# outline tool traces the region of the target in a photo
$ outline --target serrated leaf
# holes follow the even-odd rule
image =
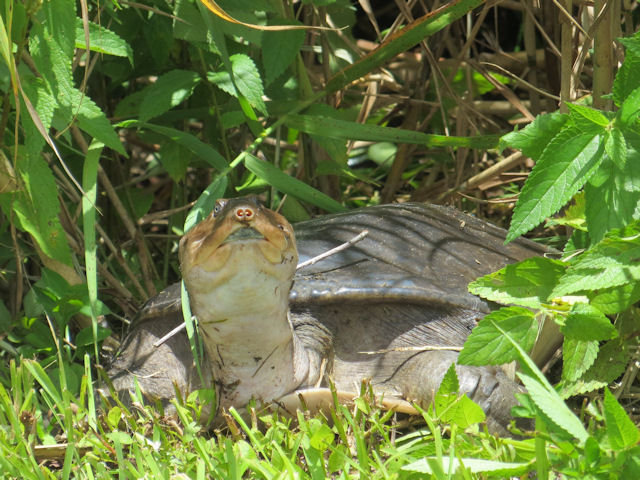
[[[179,19],[183,21],[174,20],[173,25],[173,37],[177,39],[186,40],[190,42],[198,42],[203,43],[207,42],[208,36],[208,32],[202,14],[196,5],[192,2],[188,0],[176,0],[173,14]]]
[[[45,130],[49,130],[53,118],[57,103],[42,79],[29,75],[21,74],[21,83],[26,94],[36,111]],[[25,133],[25,147],[28,155],[39,155],[46,141],[43,136],[39,133],[38,129],[30,115],[22,115],[21,119]]]
[[[640,280],[640,231],[640,222],[634,221],[623,229],[612,230],[602,241],[579,257],[561,278],[551,294],[551,297],[559,297],[580,291],[590,291],[622,285]]]
[[[58,2],[44,2],[42,12],[47,18],[36,24],[30,35],[30,52],[48,90],[57,104],[57,114],[66,122],[77,120],[78,126],[91,136],[123,155],[126,153],[117,135],[105,115],[88,96],[74,87],[71,65],[75,44],[75,3],[68,0],[62,0]]]
[[[486,415],[480,406],[474,402],[465,394],[459,396],[450,394],[450,400],[447,404],[441,403],[440,408],[436,404],[436,412],[442,422],[454,424],[463,429],[465,429],[471,425],[482,422],[486,419]],[[442,396],[439,400],[442,402]],[[436,401],[439,399],[436,396]]]
[[[545,303],[558,279],[565,273],[566,264],[559,261],[541,257],[534,257],[518,263],[509,265],[498,271],[480,278],[469,284],[469,291],[484,298],[504,305],[511,304],[539,308]]]
[[[558,112],[554,112],[549,114],[540,115],[535,118],[533,122],[528,125],[523,129],[512,132],[505,135],[500,139],[500,150],[509,147],[521,150],[523,154],[535,160],[541,156],[544,149],[561,130],[564,126],[569,118],[568,114],[562,114]]]
[[[608,156],[619,169],[624,170],[627,163],[627,150],[626,141],[621,130],[615,127],[606,132],[605,138],[605,151]]]
[[[229,57],[233,74],[233,80],[228,71],[214,72],[209,72],[207,75],[208,80],[227,93],[237,98],[239,94],[244,97],[250,104],[264,114],[266,114],[266,107],[262,98],[264,94],[262,82],[258,71],[252,60],[247,56],[243,54],[237,54]]]
[[[59,210],[58,194],[54,177],[45,160],[39,155],[28,155],[17,163],[18,171],[27,190],[15,193],[13,209],[17,216],[23,229],[32,235],[41,250],[48,256],[66,265],[71,265],[71,253],[67,242],[67,238],[58,218]]]
[[[581,377],[595,361],[598,351],[598,341],[586,341],[578,340],[573,338],[565,337],[562,350],[563,356],[563,362],[562,379],[569,381],[574,381]]]
[[[139,116],[141,121],[145,122],[166,112],[189,98],[200,81],[199,75],[195,71],[181,70],[172,70],[158,77],[155,83],[145,88],[145,95],[140,108],[140,112]]]
[[[448,423],[452,423],[464,429],[473,424],[484,421],[486,417],[481,407],[471,400],[465,394],[459,395],[459,383],[455,367],[455,363],[452,363],[443,378],[434,399],[435,411],[441,421]]]
[[[402,470],[433,475],[440,471],[457,473],[463,470],[472,473],[485,473],[491,476],[499,476],[503,478],[512,477],[518,477],[526,474],[531,468],[531,463],[502,462],[491,460],[472,458],[451,458],[446,456],[441,458],[435,457],[426,457],[401,467]],[[432,462],[443,462],[435,469],[431,467]]]
[[[600,131],[596,130],[585,132],[572,126],[562,130],[547,146],[536,164],[522,190],[515,208],[507,238],[507,243],[538,225],[547,217],[559,210],[582,187],[602,161],[603,155]]]
[[[578,192],[573,198],[572,202],[567,208],[563,210],[562,214],[549,218],[546,225],[549,226],[558,225],[562,225],[586,232],[587,230],[585,216],[585,209],[586,201],[584,192]],[[570,250],[565,247],[565,251]]]
[[[585,119],[589,122],[602,127],[607,127],[611,121],[600,111],[593,108],[578,104],[566,103],[567,106],[570,112],[570,118],[577,120],[579,122]]]
[[[63,110],[67,112],[65,118],[67,121],[71,121],[75,112],[79,127],[85,132],[95,139],[100,141],[110,148],[125,156],[128,156],[116,132],[104,113],[90,98],[83,94],[77,89],[73,88],[70,92],[72,96],[72,104]]]
[[[288,175],[272,165],[251,155],[246,155],[244,162],[246,168],[282,192],[289,194],[299,199],[317,206],[331,212],[338,212],[345,211],[345,207],[329,197],[310,186]]]
[[[586,441],[589,435],[588,434],[579,418],[569,409],[560,396],[555,391],[547,389],[533,378],[523,373],[518,372],[517,375],[522,381],[536,407],[540,409],[550,420],[582,443]]]
[[[625,59],[622,65],[619,69],[615,77],[612,90],[614,102],[616,106],[620,107],[631,92],[640,86],[640,77],[637,73],[640,68],[640,53],[634,53],[635,47],[626,51]],[[618,39],[622,42],[627,42],[631,39]],[[637,42],[636,38],[633,42]]]
[[[627,50],[627,53],[631,53],[635,55],[640,55],[640,34],[636,33],[630,37],[618,39],[618,41],[624,45]]]
[[[618,112],[618,116],[620,123],[623,128],[633,124],[638,118],[638,114],[640,111],[640,86],[631,91],[623,101],[619,111]]]
[[[629,284],[613,287],[598,290],[594,292],[586,292],[591,305],[599,310],[606,315],[610,315],[622,312],[626,310],[640,300],[640,282],[634,282]]]
[[[598,341],[608,340],[617,337],[617,332],[614,326],[608,318],[599,310],[588,304],[582,303],[577,303],[572,306],[570,311],[561,330],[565,337],[569,337],[576,340],[589,341],[593,340]]]
[[[519,307],[506,307],[490,313],[484,317],[472,331],[466,341],[458,359],[458,364],[475,365],[498,365],[510,362],[519,358],[517,352],[513,349],[512,344],[502,333],[505,332],[527,352],[532,348],[537,334],[538,324],[532,311]]]
[[[607,435],[611,446],[614,450],[623,450],[635,446],[640,439],[640,432],[633,422],[628,416],[623,408],[608,388],[605,388],[604,399],[604,415]]]
[[[304,41],[305,36],[305,32],[301,30],[291,30],[287,31],[264,31],[262,39],[262,57],[265,74],[265,84],[268,85],[286,70],[286,69],[296,58]],[[274,20],[282,25],[285,20]],[[295,25],[301,25],[297,21]]]
[[[608,157],[604,160],[598,169],[605,178],[602,183],[595,185],[590,181],[585,187],[586,203],[585,214],[589,231],[589,236],[594,244],[599,242],[610,229],[621,228],[628,224],[636,215],[640,201],[640,170],[636,167],[640,161],[640,155],[636,149],[630,147],[626,152],[626,157],[621,168]]]
[[[455,363],[452,363],[446,373],[441,382],[436,395],[445,395],[454,394],[459,392],[459,383],[457,375],[455,368]]]
[[[104,27],[93,22],[89,22],[90,50],[94,52],[121,57],[125,57],[129,58],[130,62],[133,62],[133,51],[127,42],[114,32]],[[75,47],[81,50],[86,50],[83,22],[82,18],[76,17],[76,30]]]
[[[608,342],[601,346],[597,358],[591,367],[575,382],[563,382],[562,387],[562,393],[563,397],[568,397],[589,392],[607,385],[617,379],[625,370],[628,364],[629,356],[627,345],[616,339]]]

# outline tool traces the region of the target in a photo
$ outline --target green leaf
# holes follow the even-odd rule
[[[570,410],[561,398],[556,392],[547,388],[531,377],[518,371],[517,375],[522,381],[536,407],[540,409],[550,420],[582,443],[586,441],[589,435],[588,434],[579,418]]]
[[[145,88],[145,95],[140,108],[140,121],[145,122],[166,112],[189,98],[200,81],[200,77],[196,72],[185,70],[172,70],[158,77],[155,83]]]
[[[446,373],[441,382],[436,395],[441,395],[443,396],[453,394],[457,394],[459,391],[459,383],[457,375],[455,368],[455,363],[452,363]]]
[[[511,304],[539,308],[546,302],[554,286],[565,271],[567,265],[560,261],[539,257],[534,257],[518,263],[509,265],[498,271],[480,278],[469,284],[469,291],[484,298],[504,305]]]
[[[459,395],[459,384],[455,368],[455,364],[452,363],[446,373],[435,396],[434,404],[436,413],[442,422],[452,423],[464,429],[473,424],[484,421],[486,417],[481,407],[474,402],[465,395]]]
[[[606,430],[610,444],[613,449],[618,451],[632,447],[637,444],[640,439],[640,432],[633,422],[628,416],[623,408],[608,388],[605,388],[604,399],[604,411]]]
[[[502,478],[518,477],[523,476],[531,469],[531,463],[504,462],[475,458],[458,458],[442,457],[442,470],[446,472],[458,473],[462,471],[472,473],[485,473],[491,476],[498,476]],[[441,468],[433,469],[430,462],[441,460],[436,457],[426,457],[401,467],[402,470],[433,475],[435,475]],[[461,474],[459,478],[465,478]],[[441,478],[437,476],[433,478]]]
[[[630,93],[640,86],[640,76],[637,75],[640,70],[640,53],[637,49],[638,38],[636,34],[635,38],[618,39],[625,45],[633,47],[626,51],[625,59],[622,65],[619,69],[615,77],[612,90],[614,102],[616,106],[620,107],[628,97]]]
[[[606,132],[605,137],[605,151],[608,156],[619,169],[624,170],[625,166],[627,163],[627,151],[626,142],[621,129],[614,127]]]
[[[640,154],[634,149],[629,149],[626,161],[620,169],[610,158],[605,159],[592,179],[599,176],[605,176],[604,181],[595,186],[591,181],[586,184],[585,189],[586,202],[585,214],[590,238],[592,243],[597,243],[602,239],[607,231],[617,228],[621,228],[628,224],[633,219],[640,204],[640,171],[637,167],[640,158]]]
[[[82,186],[86,194],[82,199],[83,226],[87,289],[89,300],[92,325],[91,329],[95,358],[98,358],[98,279],[97,274],[96,216],[97,186],[97,175],[100,158],[104,145],[94,141],[89,147],[84,161]],[[75,343],[78,344],[78,338]]]
[[[49,91],[43,79],[24,73],[21,77],[21,83],[26,94],[36,111],[45,130],[49,130],[53,118],[57,103],[54,97]],[[25,145],[27,154],[32,155],[40,155],[43,147],[46,142],[36,126],[30,115],[21,115],[23,127],[25,130]],[[23,100],[22,105],[25,112],[27,109]]]
[[[566,318],[565,325],[560,329],[565,336],[578,340],[589,341],[593,340],[598,341],[608,340],[617,337],[617,332],[614,326],[608,318],[599,310],[591,305],[584,303],[575,303]]]
[[[121,57],[127,57],[133,64],[133,51],[127,42],[114,32],[104,27],[93,22],[89,22],[90,50],[94,52]],[[82,18],[76,17],[76,28],[75,47],[81,50],[86,50],[83,22]]]
[[[98,343],[111,335],[111,330],[98,326],[95,333],[95,337],[91,327],[87,327],[79,331],[75,338],[75,345],[79,347],[86,346],[94,344],[94,340]]]
[[[507,242],[530,230],[561,208],[584,184],[599,165],[603,157],[600,130],[595,129],[586,132],[574,127],[569,127],[562,130],[547,146],[536,164],[523,188],[516,205],[507,238]]]
[[[502,150],[507,147],[518,149],[526,156],[536,160],[541,156],[544,149],[561,130],[564,126],[569,118],[568,114],[562,114],[558,112],[554,112],[549,114],[539,115],[528,125],[524,129],[515,131],[504,135],[500,140],[500,149]]]
[[[59,211],[59,204],[57,188],[53,175],[45,160],[40,155],[29,155],[18,163],[18,172],[23,180],[26,190],[17,192],[13,203],[13,207],[22,228],[32,235],[41,250],[48,256],[66,265],[71,265],[71,253],[67,241],[66,234],[61,225],[58,217]]]
[[[160,162],[173,180],[178,183],[184,179],[187,169],[191,161],[191,151],[179,144],[174,142],[169,142],[162,145],[158,155]]]
[[[640,34],[636,33],[630,37],[618,39],[618,41],[624,45],[627,50],[626,54],[631,54],[640,56]]]
[[[205,189],[189,212],[185,221],[184,230],[185,233],[202,220],[213,210],[216,200],[224,195],[228,184],[228,178],[225,176],[219,176]]]
[[[465,429],[471,425],[485,421],[486,416],[482,408],[470,399],[465,393],[459,396],[450,395],[451,401],[443,410],[441,404],[441,409],[436,410],[441,421],[459,426],[460,428]]]
[[[594,292],[586,292],[592,306],[596,308],[606,315],[610,315],[622,312],[626,310],[640,300],[640,282],[634,282],[629,284],[601,289]]]
[[[173,23],[173,37],[176,39],[186,40],[192,42],[206,43],[208,40],[208,30],[203,19],[202,13],[194,3],[188,0],[176,0],[174,10],[174,15],[183,21],[175,20]]]
[[[622,127],[627,127],[633,124],[637,120],[640,109],[640,86],[629,93],[622,103],[618,115],[619,120]]]
[[[595,361],[599,349],[597,341],[586,341],[578,340],[573,338],[565,337],[562,350],[563,358],[563,365],[562,376],[563,380],[574,381],[581,377]]]
[[[527,309],[519,307],[506,307],[490,313],[484,317],[472,331],[465,343],[463,350],[459,353],[458,363],[469,365],[498,365],[510,362],[518,358],[517,354],[514,350],[511,342],[505,338],[503,332],[505,332],[526,351],[532,349],[538,330],[538,325],[533,312]]]
[[[579,122],[584,119],[585,120],[601,127],[607,127],[611,121],[600,111],[583,105],[578,104],[566,103],[567,106],[570,112],[570,117],[575,121]]]
[[[56,387],[40,364],[33,360],[24,359],[24,364],[31,374],[38,382],[52,399],[56,405],[61,405],[63,404],[60,392]]]
[[[310,186],[288,175],[272,165],[251,155],[246,155],[244,161],[245,167],[259,177],[264,179],[270,184],[282,192],[289,194],[299,199],[317,206],[329,212],[341,212],[346,210],[344,206]]]
[[[486,148],[495,148],[497,141],[497,137],[492,135],[472,137],[460,137],[428,134],[421,132],[381,126],[357,123],[319,115],[301,115],[293,114],[286,117],[285,124],[289,127],[313,135],[343,140],[360,140],[367,141],[417,144],[432,147],[453,147]]]
[[[611,230],[604,239],[577,259],[567,270],[561,278],[551,294],[552,297],[559,297],[580,291],[594,291],[599,289],[622,285],[640,280],[640,264],[638,260],[640,256],[640,222],[634,221],[623,229]]]
[[[562,393],[563,397],[568,397],[588,392],[605,386],[609,384],[619,377],[625,370],[628,364],[629,354],[626,344],[616,339],[606,343],[600,347],[598,355],[594,363],[576,382],[562,381]]]
[[[237,97],[238,93],[246,98],[253,107],[258,109],[263,114],[267,113],[263,98],[264,93],[262,81],[259,72],[252,59],[243,54],[236,54],[229,57],[231,63],[233,78],[229,75],[229,72],[222,72],[208,73],[207,78],[224,91],[232,96]]]
[[[127,157],[127,155],[116,132],[104,113],[92,100],[77,89],[73,88],[70,92],[71,98],[71,104],[64,108],[63,118],[68,121],[72,120],[75,113],[78,125],[85,132],[95,139],[100,141],[110,148]]]
[[[283,31],[264,31],[262,35],[262,57],[265,74],[265,84],[268,85],[287,69],[297,56],[304,41],[305,33],[303,30],[285,30]],[[271,22],[281,25],[287,24],[300,25],[300,22],[294,22],[276,18]]]
[[[148,129],[166,136],[170,140],[188,149],[202,160],[210,165],[220,172],[225,170],[228,166],[226,160],[220,155],[216,149],[203,142],[193,135],[179,130],[164,126],[147,123],[142,123],[135,120],[123,122],[119,125],[125,128],[135,126]]]

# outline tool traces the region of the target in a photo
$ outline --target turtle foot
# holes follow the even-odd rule
[[[513,418],[510,413],[512,408],[518,404],[514,394],[524,392],[524,389],[506,375],[500,367],[492,366],[481,367],[461,365],[456,365],[456,371],[459,381],[460,393],[464,393],[481,407],[485,413],[487,426],[490,432],[502,436],[511,435],[507,428]],[[452,363],[456,362],[458,354],[451,351],[430,351],[418,354],[406,361],[394,376],[395,382],[405,398],[425,408],[432,404],[436,393],[444,376]]]

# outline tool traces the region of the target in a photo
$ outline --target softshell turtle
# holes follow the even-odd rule
[[[183,392],[214,385],[219,409],[245,407],[252,398],[259,403],[274,404],[290,411],[299,406],[301,396],[310,408],[332,403],[328,387],[333,382],[341,400],[352,399],[366,378],[386,406],[410,413],[412,401],[427,407],[449,366],[456,361],[458,352],[441,347],[460,347],[480,318],[491,310],[488,304],[467,292],[467,283],[508,263],[543,253],[543,249],[530,241],[517,241],[504,246],[504,230],[446,207],[417,204],[383,205],[298,223],[294,229],[282,216],[260,205],[253,197],[218,201],[212,214],[186,234],[179,243],[182,275],[205,347],[202,378],[197,374],[186,334],[182,331],[158,346],[157,341],[183,322],[179,284],[173,285],[148,302],[133,323],[109,372],[116,391],[124,401],[135,388],[134,376],[145,396],[169,406],[176,385]],[[484,408],[490,430],[504,433],[519,387],[498,367],[456,366],[461,389]],[[363,240],[333,256],[296,271],[296,264],[352,239],[364,230],[369,232]]]

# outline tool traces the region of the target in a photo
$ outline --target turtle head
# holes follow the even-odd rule
[[[210,215],[184,235],[180,243],[180,261],[183,278],[188,279],[195,270],[211,273],[225,270],[250,272],[257,269],[267,273],[271,272],[282,278],[290,281],[295,271],[298,258],[293,229],[287,220],[277,213],[260,205],[255,197],[244,197],[233,199],[219,199]]]

